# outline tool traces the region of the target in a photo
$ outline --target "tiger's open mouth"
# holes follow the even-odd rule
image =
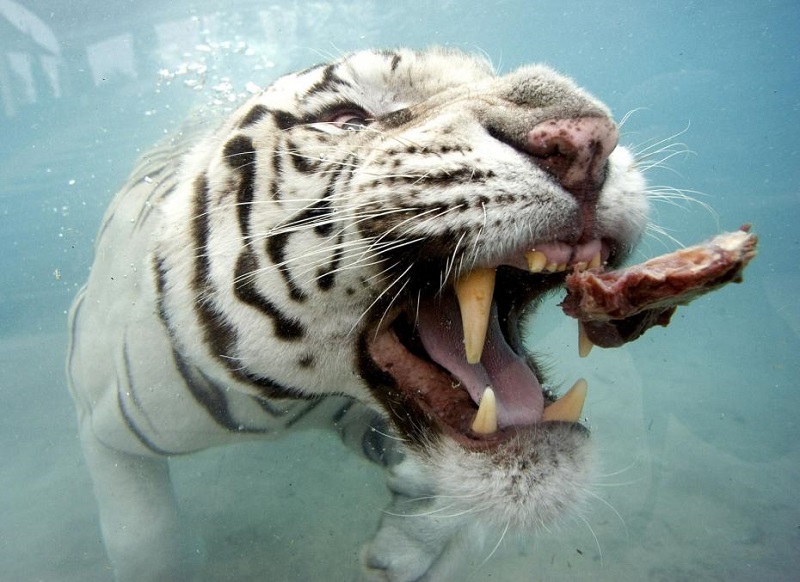
[[[586,383],[580,380],[558,400],[542,387],[542,375],[536,363],[525,351],[520,334],[521,321],[543,294],[562,285],[567,271],[598,266],[609,259],[610,247],[598,239],[575,247],[562,243],[547,243],[503,258],[492,265],[473,269],[438,292],[408,297],[407,304],[394,311],[390,323],[367,333],[365,347],[380,376],[369,379],[371,385],[383,387],[374,391],[402,431],[411,437],[430,438],[430,431],[419,431],[423,424],[437,433],[443,431],[470,449],[483,449],[505,441],[520,429],[548,421],[578,422],[586,395]]]

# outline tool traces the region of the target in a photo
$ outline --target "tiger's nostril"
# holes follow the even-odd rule
[[[553,119],[538,124],[526,135],[525,151],[531,155],[539,166],[555,177],[563,187],[574,195],[582,197],[595,196],[601,187],[604,179],[606,161],[618,142],[618,131],[615,124],[610,119],[602,117],[581,117],[570,119]]]

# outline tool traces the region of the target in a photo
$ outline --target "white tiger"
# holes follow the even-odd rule
[[[306,427],[330,427],[358,452],[385,466],[394,501],[362,554],[365,578],[386,581],[442,580],[459,560],[462,537],[491,528],[529,530],[554,520],[582,500],[591,477],[592,454],[587,430],[578,422],[585,388],[581,383],[557,404],[535,361],[524,350],[519,331],[539,297],[563,284],[564,271],[578,264],[619,263],[642,236],[648,211],[644,180],[629,151],[617,146],[618,132],[604,104],[545,66],[527,66],[499,77],[485,60],[449,49],[362,52],[282,78],[240,107],[215,131],[188,150],[164,147],[147,156],[109,208],[97,239],[95,266],[73,305],[68,372],[78,411],[82,443],[95,487],[107,550],[119,580],[189,580],[193,550],[182,531],[168,473],[168,457]]]

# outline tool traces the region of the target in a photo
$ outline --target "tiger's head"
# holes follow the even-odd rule
[[[229,265],[233,278],[205,300],[238,326],[237,336],[227,348],[240,380],[268,377],[298,396],[336,393],[350,395],[388,417],[410,455],[418,459],[439,491],[480,510],[491,523],[524,527],[550,520],[585,495],[591,457],[587,430],[578,422],[583,398],[580,384],[561,404],[542,384],[542,371],[523,346],[522,329],[540,298],[562,285],[567,271],[580,266],[620,263],[643,234],[648,209],[644,181],[629,151],[617,145],[618,131],[605,106],[570,80],[543,66],[527,66],[499,77],[485,60],[448,49],[425,51],[362,52],[281,79],[245,104],[215,136],[206,156],[195,155],[188,171],[215,177],[204,184],[235,220],[208,235],[210,252]],[[221,223],[213,208],[194,208],[194,213]],[[243,245],[221,242],[223,229]]]

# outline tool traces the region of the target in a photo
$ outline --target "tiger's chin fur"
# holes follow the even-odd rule
[[[554,400],[537,363],[525,351],[520,334],[541,298],[562,286],[565,271],[593,263],[620,264],[642,234],[648,210],[642,177],[627,149],[617,146],[617,130],[606,107],[571,81],[542,66],[529,66],[499,77],[484,60],[452,50],[362,52],[282,78],[244,104],[205,138],[177,138],[146,155],[106,214],[98,239],[93,272],[73,304],[68,372],[78,411],[82,442],[95,487],[107,549],[118,579],[186,579],[191,576],[191,545],[185,540],[169,480],[167,457],[305,427],[328,427],[360,454],[386,467],[393,498],[372,541],[363,550],[365,577],[376,581],[440,580],[459,562],[465,533],[493,528],[529,531],[563,517],[581,503],[591,477],[592,455],[588,432],[577,420],[547,413]],[[487,276],[491,281],[486,312],[468,319],[461,283]],[[473,424],[486,386],[492,386],[497,403],[486,426]],[[476,321],[488,327],[484,335],[466,330]]]

